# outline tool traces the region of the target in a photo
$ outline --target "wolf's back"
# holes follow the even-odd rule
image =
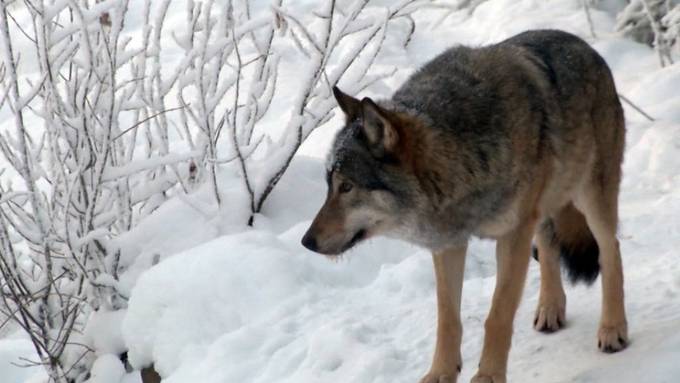
[[[591,86],[595,87],[601,96],[606,96],[610,101],[614,100],[618,101],[612,74],[604,59],[585,41],[572,34],[556,30],[538,30],[525,32],[510,38],[498,44],[519,47],[525,49],[538,59],[537,65],[542,68],[561,101],[566,101],[584,92],[583,88]]]
[[[525,32],[493,45],[476,48],[458,46],[448,49],[429,62],[409,78],[393,96],[393,100],[424,112],[432,118],[439,127],[464,130],[472,125],[475,132],[482,134],[495,123],[509,114],[516,113],[517,102],[503,97],[515,88],[527,88],[530,106],[535,109],[547,109],[547,113],[555,114],[561,111],[551,110],[551,102],[562,111],[586,102],[591,102],[594,91],[607,102],[619,104],[611,73],[604,59],[582,39],[566,32],[554,30],[534,30]],[[536,82],[545,82],[549,85],[546,89]]]

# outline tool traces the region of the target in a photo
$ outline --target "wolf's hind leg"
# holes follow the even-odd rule
[[[462,326],[460,318],[460,308],[465,260],[467,245],[461,247],[433,253],[433,259],[435,271],[437,294],[438,324],[435,351],[430,371],[422,378],[421,383],[455,383],[462,366],[461,352],[460,348],[462,336]]]
[[[497,262],[497,278],[491,308],[485,324],[485,330],[484,343],[478,373],[472,378],[472,383],[506,383],[507,360],[510,348],[515,314],[520,302],[526,277],[531,250],[531,242],[536,222],[536,218],[530,218],[521,223],[518,227],[498,239],[496,252]]]
[[[541,276],[539,300],[535,315],[533,324],[535,329],[541,332],[550,333],[558,330],[565,325],[566,297],[563,289],[560,266],[560,252],[559,245],[555,240],[551,220],[546,220],[537,230],[535,238],[538,255],[538,260],[540,264],[540,276]]]
[[[598,347],[601,351],[609,353],[620,351],[626,347],[628,342],[627,325],[624,303],[623,270],[618,240],[616,236],[618,216],[617,185],[594,185],[586,188],[579,197],[577,206],[583,213],[599,247],[599,260],[602,279],[602,311],[600,324],[598,332]]]

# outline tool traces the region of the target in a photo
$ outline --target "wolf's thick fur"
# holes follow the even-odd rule
[[[334,88],[335,96],[346,117],[346,125],[338,134],[328,162],[329,191],[326,201],[302,241],[305,247],[330,255],[341,253],[364,239],[376,235],[391,235],[428,248],[433,251],[438,299],[438,334],[432,367],[421,382],[455,382],[461,366],[460,347],[461,334],[460,299],[466,243],[471,236],[497,239],[497,284],[489,314],[480,365],[473,382],[504,382],[514,316],[520,301],[531,250],[531,240],[535,240],[541,272],[541,290],[534,325],[540,331],[554,331],[563,326],[566,301],[560,277],[560,253],[566,258],[574,278],[595,279],[598,268],[602,271],[603,303],[598,341],[600,349],[609,353],[626,347],[627,327],[624,308],[622,267],[616,235],[618,215],[617,206],[625,133],[623,113],[610,71],[601,56],[580,39],[565,32],[544,30],[523,33],[497,44],[479,48],[457,47],[445,51],[416,72],[389,100],[374,102],[366,97],[360,101]]]

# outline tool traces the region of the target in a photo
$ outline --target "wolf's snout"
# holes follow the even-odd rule
[[[312,251],[318,251],[318,247],[316,237],[308,231],[303,237],[301,242],[303,246]]]

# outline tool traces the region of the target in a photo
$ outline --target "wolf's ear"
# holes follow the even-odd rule
[[[399,139],[398,133],[394,126],[387,117],[389,113],[378,106],[374,101],[369,98],[365,98],[361,101],[362,117],[362,129],[372,151],[377,157],[381,157],[395,149]]]
[[[339,105],[341,109],[345,114],[351,120],[359,116],[361,109],[361,102],[358,100],[344,93],[335,85],[332,90],[335,98]]]

